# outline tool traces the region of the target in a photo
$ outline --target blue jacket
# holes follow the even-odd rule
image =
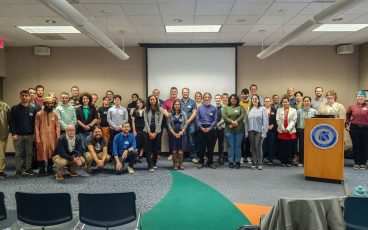
[[[113,146],[113,150],[112,154],[114,157],[117,156],[122,156],[122,153],[126,150],[132,147],[135,151],[136,149],[136,141],[134,135],[131,133],[125,136],[121,131],[119,134],[118,134],[114,137]]]

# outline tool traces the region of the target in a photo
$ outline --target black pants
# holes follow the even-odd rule
[[[246,138],[245,134],[244,137],[242,141],[241,148],[242,152],[241,156],[245,159],[248,157],[252,157],[252,154],[250,150],[250,143],[249,138]]]
[[[216,129],[216,138],[218,145],[218,150],[219,156],[222,155],[223,155],[224,151],[224,129],[219,129],[221,130]]]
[[[298,148],[299,163],[302,164],[304,164],[304,129],[297,129]]]
[[[206,133],[200,130],[198,130],[198,135],[197,137],[199,141],[199,163],[203,165],[204,163],[204,157],[206,153],[207,155],[207,163],[208,165],[213,163],[213,156],[214,148],[216,141],[216,135],[215,130],[212,130]]]
[[[354,157],[354,163],[357,165],[366,165],[368,158],[368,126],[360,126],[352,124],[350,126],[350,132],[349,132],[352,142],[353,151]]]
[[[278,140],[279,146],[280,160],[282,164],[290,164],[291,162],[291,157],[295,155],[296,151],[296,139],[294,140],[280,140],[280,139]]]
[[[146,153],[146,157],[148,166],[149,169],[153,168],[156,165],[157,161],[157,156],[159,149],[158,144],[159,146],[160,141],[159,141],[161,133],[157,134],[155,138],[151,140],[149,137],[148,133],[145,133],[145,141],[144,152]]]

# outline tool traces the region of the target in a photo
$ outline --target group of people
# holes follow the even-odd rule
[[[336,101],[338,95],[332,90],[328,91],[324,97],[322,87],[315,87],[315,97],[304,96],[300,91],[294,92],[294,88],[288,88],[286,94],[282,98],[278,95],[263,98],[257,94],[257,85],[252,84],[249,89],[243,88],[240,95],[223,93],[214,95],[214,105],[210,104],[213,96],[209,93],[195,92],[194,99],[190,99],[190,88],[181,89],[182,99],[178,98],[178,90],[175,86],[170,89],[170,98],[164,101],[160,97],[160,91],[156,88],[147,99],[147,104],[136,93],[132,94],[132,101],[125,107],[121,105],[122,97],[108,90],[102,101],[102,106],[97,106],[98,94],[80,93],[77,86],[71,87],[71,94],[62,91],[59,100],[53,92],[44,97],[44,89],[42,85],[20,91],[20,103],[10,108],[5,102],[0,102],[0,178],[6,178],[5,167],[5,151],[9,131],[11,134],[15,151],[16,176],[37,174],[32,168],[32,162],[37,162],[39,175],[55,175],[57,180],[63,180],[64,168],[72,176],[77,176],[77,167],[84,165],[87,173],[91,173],[93,165],[102,170],[108,162],[114,161],[116,173],[121,174],[125,169],[129,174],[134,173],[134,164],[142,161],[145,154],[149,172],[155,171],[161,148],[162,131],[167,128],[170,157],[174,170],[184,170],[184,152],[188,152],[191,161],[196,164],[198,169],[206,166],[215,169],[214,156],[214,149],[217,141],[219,157],[218,161],[219,165],[224,165],[224,142],[226,138],[228,167],[239,169],[243,159],[249,161],[252,169],[262,170],[265,158],[272,165],[277,153],[282,167],[289,167],[293,164],[303,167],[304,159],[304,119],[320,114],[325,114],[344,119],[352,140],[354,156],[354,169],[366,169],[368,153],[368,108],[365,91],[359,91],[356,95],[357,102],[345,110],[344,106]]]

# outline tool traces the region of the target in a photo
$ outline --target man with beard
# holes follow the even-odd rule
[[[57,114],[53,110],[55,106],[55,103],[52,97],[44,97],[44,105],[43,109],[36,114],[35,125],[35,135],[37,150],[37,159],[39,167],[39,173],[41,176],[50,175],[54,173],[53,168],[52,156],[54,151],[57,140],[60,135],[60,125],[59,120]],[[47,160],[47,170],[46,172],[45,165]]]
[[[115,136],[113,144],[113,150],[112,154],[115,160],[116,164],[116,173],[120,175],[123,171],[125,162],[129,162],[128,167],[128,173],[133,175],[134,171],[133,166],[135,163],[138,155],[136,147],[136,143],[134,135],[131,133],[129,133],[130,129],[130,125],[128,122],[124,122],[122,126],[122,131],[118,134]]]
[[[79,87],[77,86],[72,86],[71,91],[72,96],[69,98],[69,102],[72,102],[74,109],[78,108],[80,105],[81,107],[81,105],[79,101],[79,96],[80,92],[79,91]]]
[[[35,175],[35,172],[33,171],[31,166],[34,153],[32,148],[33,146],[33,140],[35,116],[37,112],[34,106],[30,106],[29,102],[30,98],[28,90],[20,90],[20,104],[14,105],[11,109],[9,123],[9,130],[12,135],[12,138],[15,151],[15,160],[16,176],[19,177],[23,174],[22,169],[23,156],[25,155],[26,167],[25,174],[30,175]]]
[[[327,103],[327,99],[324,97],[323,96],[323,88],[318,86],[315,89],[315,93],[316,97],[313,99],[312,100],[311,107],[317,110],[318,110],[318,108],[322,105]]]
[[[102,135],[102,130],[100,126],[95,126],[92,131],[92,135],[88,136],[86,140],[86,145],[88,150],[89,151],[84,154],[86,161],[86,172],[88,173],[92,173],[92,168],[91,170],[92,162],[95,162],[96,166],[100,169],[104,168],[106,163],[110,160],[110,155],[107,154],[108,144],[108,139]]]
[[[43,97],[44,95],[44,86],[40,85],[38,85],[35,87],[36,91],[36,97],[34,99],[36,103],[40,106],[42,106],[44,101]]]

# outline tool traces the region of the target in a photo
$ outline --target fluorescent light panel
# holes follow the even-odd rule
[[[358,31],[368,26],[368,24],[324,24],[322,25],[312,31],[325,32],[345,32]]]
[[[166,32],[174,33],[177,32],[192,32],[196,33],[205,32],[219,32],[221,28],[221,25],[184,25],[182,26],[165,26]]]
[[[66,33],[82,33],[76,29],[72,26],[17,26],[18,28],[23,30],[29,33],[55,33],[59,34]]]

